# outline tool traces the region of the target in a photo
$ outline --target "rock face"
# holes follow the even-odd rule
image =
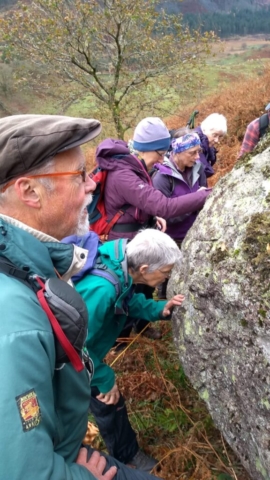
[[[174,272],[169,285],[169,294],[183,293],[186,299],[182,307],[175,311],[173,321],[174,338],[179,352],[181,362],[189,379],[206,403],[214,421],[242,462],[253,480],[270,479],[270,147],[260,154],[245,156],[228,175],[220,180],[187,236],[182,247],[183,260],[178,271]]]

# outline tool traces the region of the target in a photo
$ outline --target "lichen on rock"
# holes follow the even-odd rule
[[[218,182],[182,245],[183,256],[181,266],[175,270],[169,283],[169,296],[175,293],[182,293],[186,296],[183,306],[175,311],[173,317],[173,327],[174,337],[183,366],[192,383],[206,403],[215,422],[254,480],[270,480],[270,274],[270,133],[254,152],[242,159],[230,173]]]

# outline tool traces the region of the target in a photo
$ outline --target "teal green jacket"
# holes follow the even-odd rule
[[[85,369],[78,374],[70,364],[64,364],[61,369],[55,371],[55,351],[54,338],[49,320],[41,307],[33,291],[18,280],[0,273],[0,364],[1,374],[0,405],[1,417],[0,440],[1,449],[0,478],[6,480],[91,480],[96,478],[83,467],[74,463],[87,427],[87,420],[90,392],[89,378]],[[0,255],[5,257],[20,268],[28,267],[31,273],[35,273],[43,277],[55,277],[54,266],[62,276],[71,269],[75,247],[52,241],[42,242],[35,237],[45,236],[36,230],[31,233],[8,223],[0,217]]]
[[[107,242],[99,248],[99,252],[101,261],[117,274],[121,284],[122,290],[121,294],[118,299],[114,285],[108,280],[98,276],[86,274],[82,279],[75,283],[75,287],[82,296],[87,306],[89,314],[88,329],[88,335],[86,344],[90,356],[94,363],[94,375],[91,382],[91,386],[96,386],[103,393],[110,391],[115,382],[115,375],[113,370],[102,361],[114,344],[123,328],[126,321],[127,315],[136,318],[141,318],[151,321],[156,321],[160,319],[164,319],[162,312],[167,301],[161,301],[147,300],[143,294],[132,294],[132,278],[128,274],[126,279],[121,263],[125,261],[122,246],[122,240]],[[122,309],[126,309],[126,313],[120,314],[115,313],[116,310]]]

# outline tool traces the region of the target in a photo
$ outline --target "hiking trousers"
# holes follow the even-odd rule
[[[139,449],[135,431],[132,428],[129,420],[124,398],[120,392],[119,402],[115,405],[107,405],[98,400],[96,397],[100,393],[97,387],[91,387],[91,391],[90,410],[94,417],[109,454],[122,463],[128,463],[135,456]]]
[[[163,480],[159,478],[146,472],[136,469],[131,468],[125,465],[114,458],[101,452],[99,453],[106,458],[106,466],[104,472],[105,474],[111,466],[117,466],[117,472],[113,480]],[[88,454],[87,459],[89,459],[91,454],[96,450],[87,445],[81,445],[88,449]]]

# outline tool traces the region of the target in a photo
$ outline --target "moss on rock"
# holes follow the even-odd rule
[[[243,244],[243,250],[247,257],[254,266],[266,267],[262,270],[269,269],[270,265],[270,255],[269,251],[270,237],[270,211],[268,212],[259,213],[252,216],[246,230],[246,233]]]
[[[264,175],[267,179],[270,178],[270,165],[268,165],[264,167],[262,169],[263,176]]]

